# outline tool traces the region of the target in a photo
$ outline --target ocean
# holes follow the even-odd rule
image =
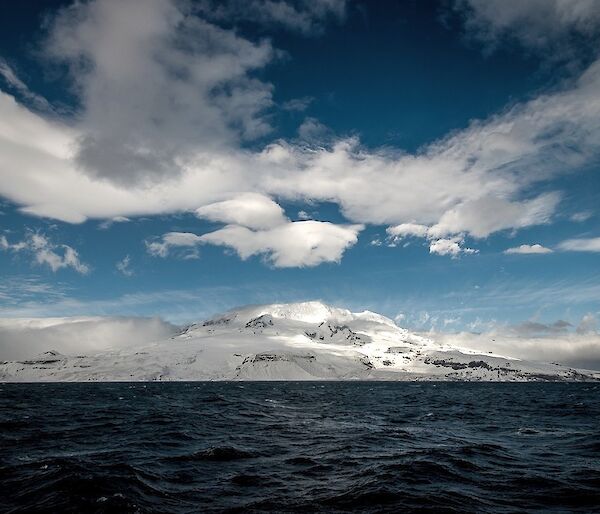
[[[70,512],[125,513],[271,512],[404,512],[435,513],[600,512],[600,385],[589,383],[523,383],[245,382],[182,382],[178,383],[102,383],[0,384],[0,513]]]

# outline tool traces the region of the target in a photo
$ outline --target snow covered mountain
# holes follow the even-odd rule
[[[369,311],[355,313],[316,302],[305,302],[244,307],[187,327],[171,338],[133,349],[98,352],[92,355],[66,355],[50,350],[28,360],[0,363],[0,381],[134,381],[179,380],[424,380],[513,381],[557,380],[563,381],[600,380],[600,372],[581,370],[555,364],[531,362],[491,353],[485,354],[439,343],[399,327],[390,319]]]

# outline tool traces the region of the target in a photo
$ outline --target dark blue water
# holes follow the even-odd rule
[[[600,512],[600,385],[582,384],[246,383],[154,383],[146,384],[0,384],[0,512],[351,512]]]

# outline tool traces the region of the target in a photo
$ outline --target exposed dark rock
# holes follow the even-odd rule
[[[271,316],[267,315],[262,315],[252,319],[246,323],[245,328],[265,328],[273,326],[273,320]]]

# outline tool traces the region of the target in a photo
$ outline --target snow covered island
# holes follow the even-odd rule
[[[357,380],[526,381],[569,381],[600,380],[600,372],[581,370],[555,364],[534,362],[442,344],[399,327],[390,319],[369,311],[355,313],[316,302],[305,302],[244,307],[187,327],[171,338],[126,350],[103,351],[92,355],[64,355],[51,350],[28,360],[0,363],[0,381],[11,382],[44,381],[161,381],[187,380]]]

